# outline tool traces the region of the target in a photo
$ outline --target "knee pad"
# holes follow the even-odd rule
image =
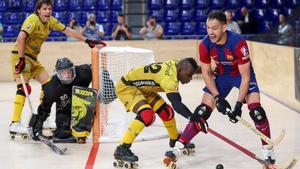
[[[163,122],[164,121],[168,121],[174,118],[174,111],[172,107],[168,104],[165,103],[164,105],[160,107],[157,111],[157,113]]]
[[[212,112],[212,108],[202,103],[203,104],[201,104],[195,109],[194,114],[196,113],[201,116],[204,120],[207,120],[210,116]]]
[[[153,110],[151,109],[144,109],[140,111],[139,110],[137,117],[136,115],[136,119],[140,121],[145,124],[146,127],[150,126],[155,120],[155,114]]]
[[[23,88],[22,84],[18,84],[17,86],[17,90],[16,94],[19,94],[25,96],[25,92]],[[29,95],[31,92],[31,87],[29,83],[25,83],[28,93]]]
[[[71,117],[65,114],[59,113],[57,113],[56,115],[56,119],[55,121],[58,129],[59,128],[64,130],[68,130],[70,129]]]
[[[254,122],[261,122],[265,120],[266,119],[266,115],[265,110],[261,107],[257,107],[251,110],[250,111],[250,116]]]

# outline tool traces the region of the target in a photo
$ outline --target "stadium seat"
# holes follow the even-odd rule
[[[196,9],[194,12],[193,16],[193,20],[196,21],[206,21],[207,17],[207,10],[203,9]]]
[[[118,22],[117,21],[118,15],[122,13],[122,11],[118,10],[112,10],[111,12],[111,16],[110,21],[114,23]]]
[[[228,9],[235,9],[239,7],[239,0],[226,0],[225,3],[225,8]]]
[[[181,25],[181,34],[184,35],[191,35],[195,34],[195,29],[193,23],[189,22],[182,22]]]
[[[260,33],[270,30],[272,27],[272,22],[266,21],[261,21],[263,22],[259,22],[258,27],[258,33]]]
[[[27,12],[33,12],[35,9],[35,0],[24,0],[24,10]]]
[[[177,10],[165,10],[164,13],[165,11],[164,16],[164,20],[169,22],[173,22],[177,20],[178,14],[177,15]]]
[[[206,9],[209,5],[209,0],[195,0],[195,3],[194,7],[198,9]]]
[[[4,12],[8,10],[8,0],[0,0],[0,12]]]
[[[106,10],[110,8],[110,0],[98,0],[97,3],[97,9],[100,10]]]
[[[111,9],[116,10],[122,10],[123,6],[123,1],[121,0],[111,0]]]
[[[275,8],[279,8],[283,6],[284,5],[284,1],[282,0],[269,0],[269,3],[270,7]]]
[[[3,23],[3,21],[5,17],[4,16],[4,12],[0,12],[0,23]]]
[[[97,11],[96,12],[96,18],[97,22],[101,23],[105,23],[109,21],[110,15],[110,10],[99,10]]]
[[[17,24],[19,25],[15,25],[11,24],[13,25],[4,25],[3,28],[3,37],[17,37],[20,30],[21,25]]]
[[[156,16],[157,17],[157,21],[160,22],[162,21],[164,16],[163,15],[163,11],[161,10],[153,10],[149,12],[149,16]]]
[[[26,18],[33,13],[31,12],[24,12],[23,18],[25,19]]]
[[[175,0],[165,0],[165,9],[177,9],[177,1]]]
[[[65,11],[67,8],[67,2],[64,0],[57,0],[53,1],[53,10],[56,11]]]
[[[23,21],[23,12],[6,12],[4,16],[5,16],[4,20],[4,24],[21,24]]]
[[[292,16],[294,12],[294,9],[290,8],[283,8],[283,14],[287,17]]]
[[[299,6],[300,1],[298,0],[285,0],[285,7],[290,8],[295,8],[298,4]]]
[[[267,0],[256,0],[255,5],[257,6],[255,7],[262,8],[267,8],[269,4],[269,1]]]
[[[192,19],[192,14],[191,10],[187,9],[182,9],[181,11],[180,9],[179,16],[180,21],[191,21]]]
[[[271,9],[267,9],[266,14],[266,19],[269,21],[278,21],[279,13],[280,15],[281,11],[280,9],[269,8]]]
[[[242,0],[242,2],[241,6],[246,6],[248,8],[252,8],[254,5],[255,0]]]
[[[206,23],[204,22],[197,22],[196,24],[195,31],[197,34],[201,34],[202,35],[207,34],[206,25]]]
[[[84,0],[83,3],[83,10],[88,11],[97,9],[96,8],[96,1],[94,0]]]
[[[223,8],[224,2],[223,0],[211,0],[210,8],[215,9],[219,9]]]
[[[157,10],[162,8],[163,7],[163,3],[162,0],[149,0],[148,3],[148,9],[153,10]]]
[[[60,37],[65,36],[65,34],[61,32],[57,31],[51,31],[51,34],[50,32],[49,37]]]
[[[178,35],[180,30],[178,24],[175,22],[167,22],[166,24],[165,22],[164,30],[164,34],[167,35]]]
[[[255,16],[258,21],[261,21],[265,19],[265,13],[266,13],[265,9],[253,9],[253,12]]]
[[[67,16],[67,22],[68,24],[71,18],[75,18],[75,20],[79,23],[81,20],[81,15],[82,17],[81,11],[68,11]]]
[[[110,23],[105,23],[103,26],[105,34],[106,35],[111,35],[113,27]]]
[[[76,11],[81,10],[82,2],[82,0],[70,0],[69,3],[69,10],[74,11]]]
[[[68,23],[69,21],[68,19],[67,21],[67,16],[65,11],[60,11],[62,12],[53,12],[53,14],[51,14],[61,22],[64,23]]]
[[[192,0],[179,0],[179,7],[182,9],[191,9],[193,7],[193,3]]]
[[[10,1],[9,2],[9,9],[10,13],[12,11],[21,11],[23,8],[23,4],[22,0],[12,0]]]

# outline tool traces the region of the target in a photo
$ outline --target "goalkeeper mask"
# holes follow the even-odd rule
[[[57,60],[55,68],[57,69],[55,70],[58,78],[60,80],[62,84],[71,84],[74,80],[76,76],[75,66],[74,66],[73,62],[72,62],[67,58],[62,58]]]

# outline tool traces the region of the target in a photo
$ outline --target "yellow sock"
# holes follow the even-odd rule
[[[169,135],[170,139],[174,140],[178,138],[179,134],[176,124],[175,118],[172,119],[168,121],[163,121],[163,123],[165,127],[166,128]]]
[[[18,94],[17,94],[14,99],[14,110],[12,116],[12,121],[17,121],[19,122],[21,118],[21,115],[25,101],[26,97],[22,95]]]
[[[132,144],[135,139],[138,135],[143,129],[145,127],[144,123],[141,122],[141,121],[134,119],[129,126],[127,130],[123,136],[123,137],[120,143],[121,144],[125,143],[126,144]]]

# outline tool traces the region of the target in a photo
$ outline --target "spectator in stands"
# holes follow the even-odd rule
[[[157,24],[157,20],[156,16],[151,16],[144,27],[140,29],[140,32],[139,32],[142,37],[146,40],[148,40],[161,39],[163,35],[163,29],[161,25]]]
[[[3,31],[3,26],[1,22],[0,23],[0,42],[4,41],[3,40],[3,35],[2,37]]]
[[[238,19],[238,23],[241,29],[242,34],[253,34],[257,32],[257,21],[255,15],[247,9],[248,8],[244,6],[244,7],[241,8],[241,14],[242,14],[240,18]]]
[[[125,22],[125,16],[123,14],[119,14],[118,17],[118,23],[113,29],[113,31],[112,36],[114,40],[128,40],[132,39],[132,33],[131,29]]]
[[[80,32],[80,31],[82,28],[78,23],[74,17],[73,16],[70,20],[68,28],[69,27],[71,29],[75,30],[76,32]],[[77,39],[72,37],[68,37],[67,40],[68,41],[79,41]]]
[[[227,30],[238,33],[239,34],[241,34],[241,31],[239,25],[237,24],[238,23],[232,20],[233,16],[233,15],[232,11],[228,10],[226,11],[225,12],[225,13],[227,21]]]
[[[81,31],[81,35],[82,34],[86,37],[91,39],[95,39],[100,40],[104,35],[104,30],[103,25],[96,23],[96,16],[93,14],[89,14],[88,17],[88,19],[85,26],[84,27]]]
[[[292,26],[286,22],[286,18],[285,15],[281,14],[279,16],[279,23],[280,23],[278,27],[278,36],[279,34],[278,40],[278,44],[285,45],[293,45],[293,40],[294,32]]]

